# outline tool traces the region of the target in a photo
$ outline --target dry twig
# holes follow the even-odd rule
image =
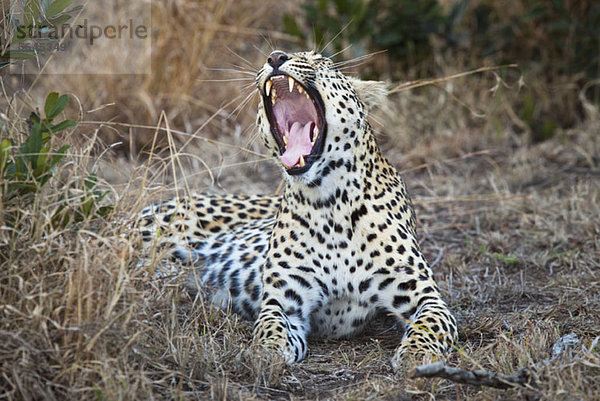
[[[512,375],[503,375],[482,369],[473,371],[465,369],[447,366],[439,362],[418,366],[408,373],[410,378],[429,377],[438,377],[447,379],[462,384],[481,385],[503,389],[530,384],[535,385],[528,369],[522,369]]]
[[[558,339],[553,347],[551,357],[545,359],[529,368],[525,368],[521,369],[512,375],[502,375],[485,369],[471,370],[447,366],[440,362],[433,363],[419,366],[411,370],[408,375],[409,378],[432,377],[444,378],[457,383],[492,387],[502,389],[506,389],[519,386],[526,387],[537,387],[534,377],[532,373],[543,365],[554,360],[567,352],[580,341],[576,334],[570,333]]]

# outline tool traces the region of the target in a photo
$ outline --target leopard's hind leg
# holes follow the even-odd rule
[[[249,319],[256,319],[260,305],[260,296],[262,292],[261,273],[276,212],[280,201],[279,197],[254,196],[248,197],[237,196],[195,195],[191,197],[178,198],[146,208],[137,219],[136,227],[141,234],[144,246],[154,252],[163,251],[165,256],[177,262],[175,266],[185,266],[190,270],[189,285],[193,290],[199,290],[212,302],[222,307],[230,307],[236,312]],[[159,269],[165,272],[165,263]]]
[[[199,290],[205,294],[212,303],[223,308],[230,308],[235,312],[250,320],[256,320],[260,307],[262,288],[262,268],[265,260],[269,237],[274,220],[267,219],[258,222],[242,226],[231,232],[213,236],[195,244],[193,248],[182,247],[177,249],[174,254],[177,258],[185,262],[193,263],[194,267],[188,281],[189,286]]]

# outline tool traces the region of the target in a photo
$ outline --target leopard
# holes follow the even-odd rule
[[[280,167],[286,185],[281,195],[196,194],[178,197],[146,207],[135,219],[146,250],[164,250],[171,260],[193,267],[189,285],[197,289],[213,304],[232,311],[253,322],[253,342],[283,357],[290,364],[303,360],[308,354],[308,338],[345,339],[361,332],[379,315],[391,316],[403,330],[390,364],[397,370],[408,357],[440,357],[456,347],[458,332],[456,320],[442,297],[432,271],[417,241],[415,211],[406,186],[397,169],[383,156],[368,118],[371,110],[385,100],[387,91],[385,82],[363,80],[344,74],[331,59],[313,51],[291,53],[277,50],[268,55],[255,80],[258,103],[256,126],[267,149]]]

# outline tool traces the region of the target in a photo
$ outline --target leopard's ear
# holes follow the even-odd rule
[[[375,107],[382,106],[387,102],[388,86],[386,82],[378,81],[364,81],[357,78],[349,78],[359,97],[368,109],[371,109]]]

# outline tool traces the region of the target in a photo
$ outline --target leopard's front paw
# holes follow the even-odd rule
[[[288,345],[288,339],[285,331],[272,330],[272,327],[265,327],[261,329],[260,326],[257,326],[254,334],[254,343],[260,347],[266,353],[264,354],[273,356],[278,355],[285,359],[288,364],[292,363],[295,359]]]
[[[287,343],[287,339],[275,338],[269,338],[267,339],[259,340],[258,344],[266,352],[270,354],[275,354],[279,355],[284,358],[287,362],[289,364],[295,361],[295,359]]]
[[[409,337],[402,341],[396,350],[395,354],[391,361],[392,366],[395,371],[408,369],[415,366],[434,362],[444,357],[445,349],[434,342],[427,341],[422,337],[413,338]]]

